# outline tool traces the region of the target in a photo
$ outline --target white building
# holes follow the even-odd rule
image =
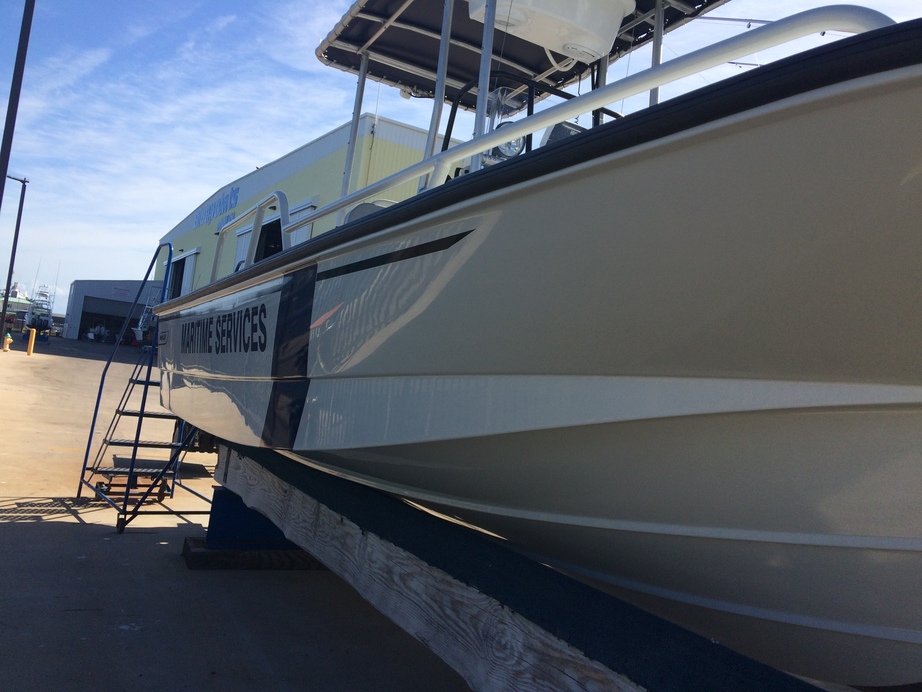
[[[111,338],[117,335],[129,313],[129,309],[141,290],[143,282],[139,280],[78,280],[71,283],[66,317],[62,337],[72,339],[87,338],[87,334],[100,327],[109,333]],[[139,319],[152,294],[159,298],[163,282],[153,281],[143,288],[137,305],[131,313],[131,326],[136,326]]]

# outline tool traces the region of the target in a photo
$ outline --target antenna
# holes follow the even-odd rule
[[[40,257],[36,272],[36,274],[31,287],[30,295],[35,295],[38,278],[40,271],[42,260],[42,258]]]
[[[55,282],[53,288],[51,303],[51,308],[52,320],[53,318],[53,312],[54,304],[56,297],[57,290],[61,264],[60,258],[59,261],[55,278]]]

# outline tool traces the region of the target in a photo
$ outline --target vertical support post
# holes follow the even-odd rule
[[[605,54],[597,63],[597,82],[593,88],[598,89],[604,87],[607,83],[607,74],[610,56]],[[599,110],[593,111],[593,127],[603,124],[603,114],[600,108]]]
[[[21,183],[21,191],[17,216],[15,227],[10,260],[8,274],[2,308],[2,322],[3,330],[6,330],[6,321],[8,309],[9,297],[11,287],[19,235],[26,188],[28,181],[26,178],[18,179],[11,176],[4,176],[4,178],[9,177]]]
[[[17,114],[23,76],[34,10],[35,0],[26,0],[24,8],[20,35],[9,97],[5,123],[0,150],[0,206],[2,206],[2,199],[5,186],[5,180],[8,174],[13,135]]]
[[[430,122],[427,140],[424,152],[424,159],[435,155],[436,143],[442,110],[444,105],[446,76],[447,76],[448,53],[451,35],[454,6],[454,0],[444,0],[444,5],[440,49],[437,68],[436,81],[433,96],[433,109]],[[428,187],[430,176],[424,176],[420,182],[420,191]]]
[[[29,331],[30,332],[28,341],[26,355],[30,356],[33,354],[37,331],[37,328],[30,328]]]
[[[360,118],[367,73],[368,61],[368,54],[363,52],[361,56],[360,68],[354,104],[353,117],[350,131],[341,195],[346,196],[349,192],[352,171],[354,162],[359,121]]]
[[[654,34],[652,52],[652,66],[655,67],[661,64],[662,60],[662,51],[664,28],[664,0],[655,0],[654,23]],[[656,105],[659,101],[659,87],[655,87],[650,90],[649,105]]]
[[[528,89],[527,116],[532,116],[534,113],[534,103],[536,96],[536,88],[534,82],[529,82]],[[533,133],[526,134],[525,143],[525,151],[528,152],[532,151],[533,139]]]
[[[492,60],[494,31],[496,12],[496,0],[485,0],[484,25],[478,80],[478,90],[476,103],[475,122],[473,135],[475,138],[485,133],[490,77],[490,69]],[[479,169],[481,165],[481,157],[479,153],[472,158],[471,172]]]
[[[444,0],[444,7],[440,49],[438,61],[436,81],[434,89],[434,98],[433,111],[430,121],[429,132],[425,152],[425,157],[429,157],[435,154],[437,134],[444,102],[449,46],[451,34],[454,5],[454,0]]]

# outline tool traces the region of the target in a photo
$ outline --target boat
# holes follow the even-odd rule
[[[442,517],[475,527],[527,555],[782,670],[820,680],[859,685],[895,685],[922,681],[922,357],[922,136],[922,20],[897,24],[871,9],[838,6],[809,10],[608,83],[608,63],[721,4],[619,0],[579,4],[586,17],[562,2],[357,0],[317,50],[322,62],[366,78],[393,85],[409,97],[434,98],[430,149],[422,162],[292,220],[284,193],[272,194],[223,229],[220,238],[250,223],[256,239],[272,218],[282,230],[282,250],[222,275],[217,257],[211,282],[156,307],[163,404],[183,419],[229,443],[266,448],[323,471],[393,494]],[[831,30],[853,35],[625,114],[614,109],[622,99],[802,35]],[[443,100],[474,112],[474,139],[435,152]],[[294,245],[291,233],[333,215],[335,229]],[[419,194],[383,204],[391,187],[417,181]],[[589,74],[595,87],[571,99],[560,93]]]
[[[45,285],[41,285],[37,290],[34,298],[31,299],[25,316],[24,323],[25,327],[33,328],[41,332],[50,331],[53,327],[53,320],[52,315],[53,303],[51,289]]]

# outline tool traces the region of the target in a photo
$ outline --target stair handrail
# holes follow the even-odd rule
[[[93,414],[90,426],[80,479],[76,497],[80,499],[83,486],[86,482],[85,477],[92,447],[93,439],[108,370],[116,354],[140,299],[163,248],[167,248],[167,257],[166,266],[161,293],[161,303],[165,301],[169,285],[170,274],[172,267],[173,247],[171,242],[161,242],[157,247],[126,318],[117,338],[115,345],[102,371]],[[151,347],[152,351],[156,347],[156,343],[152,343]]]

